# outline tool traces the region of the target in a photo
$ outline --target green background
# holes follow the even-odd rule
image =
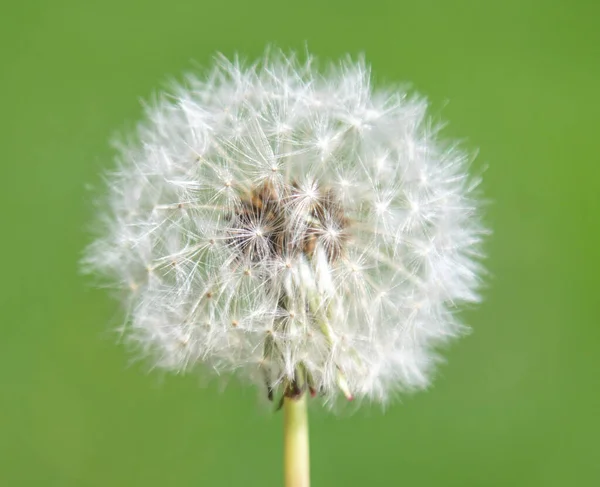
[[[478,167],[488,166],[483,189],[491,202],[486,217],[495,234],[487,241],[490,274],[484,305],[464,313],[475,333],[453,345],[431,391],[404,398],[383,412],[377,407],[364,407],[354,414],[332,415],[314,405],[311,410],[312,474],[314,486],[600,486],[599,266],[600,162],[598,147],[600,67],[599,2],[591,1],[317,1],[118,1],[36,0],[4,4],[0,22],[0,250],[2,255],[0,301],[0,486],[281,486],[281,414],[271,414],[253,388],[199,384],[198,377],[147,374],[145,365],[133,364],[111,329],[119,322],[114,301],[78,273],[78,259],[89,238],[84,230],[93,213],[86,184],[97,185],[100,171],[111,164],[110,136],[131,127],[141,114],[140,102],[185,70],[208,63],[214,51],[257,57],[268,43],[301,50],[306,40],[311,51],[324,60],[364,52],[373,67],[376,83],[409,81],[432,101],[434,114],[450,121],[445,135],[464,138],[466,148],[480,148]]]

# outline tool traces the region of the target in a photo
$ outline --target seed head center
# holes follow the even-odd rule
[[[239,260],[262,261],[266,259],[281,261],[288,263],[303,255],[309,258],[320,248],[326,253],[328,260],[332,263],[342,254],[347,235],[348,220],[345,215],[340,201],[331,189],[324,189],[317,184],[312,185],[310,201],[307,205],[305,194],[296,183],[275,187],[270,181],[255,186],[249,191],[239,194],[229,221],[227,240]]]

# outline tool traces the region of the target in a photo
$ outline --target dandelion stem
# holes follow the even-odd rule
[[[284,408],[284,465],[285,487],[309,487],[310,483],[309,462],[308,421],[306,394],[302,394],[298,397],[284,397],[283,410]]]

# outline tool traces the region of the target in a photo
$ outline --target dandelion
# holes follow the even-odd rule
[[[146,120],[139,127],[135,141],[119,145],[118,167],[107,176],[107,192],[98,239],[88,248],[85,263],[90,270],[100,272],[121,290],[127,311],[126,338],[159,368],[180,372],[201,366],[219,373],[233,372],[263,388],[270,399],[281,396],[287,418],[290,485],[308,485],[307,464],[303,475],[297,459],[308,455],[304,440],[306,392],[331,405],[339,396],[385,402],[397,392],[426,388],[438,358],[436,347],[465,330],[454,313],[460,303],[477,302],[483,230],[475,191],[479,180],[468,175],[470,157],[454,145],[437,141],[437,131],[426,118],[427,101],[397,89],[373,89],[365,61],[344,60],[318,72],[310,55],[305,62],[272,50],[253,66],[220,58],[204,77],[191,76],[170,96],[163,96],[146,109]]]

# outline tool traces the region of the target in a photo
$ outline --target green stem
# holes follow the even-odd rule
[[[307,394],[303,393],[300,397],[284,397],[283,410],[284,408],[284,465],[285,487],[310,487],[309,458],[308,421],[306,398]]]

